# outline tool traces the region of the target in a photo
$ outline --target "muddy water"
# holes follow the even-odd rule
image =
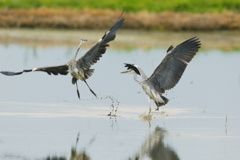
[[[35,72],[13,77],[0,76],[0,159],[37,159],[58,158],[69,159],[77,156],[86,159],[124,160],[131,159],[170,159],[175,160],[179,159],[186,160],[197,159],[201,160],[224,159],[239,159],[240,137],[240,117],[240,53],[236,51],[206,50],[200,50],[187,68],[182,78],[175,88],[167,92],[165,96],[171,99],[169,103],[153,114],[152,120],[148,121],[141,117],[148,112],[148,104],[146,96],[139,85],[134,82],[132,75],[121,75],[120,72],[125,70],[123,63],[131,63],[139,65],[149,77],[165,55],[166,48],[155,48],[147,50],[141,49],[117,49],[112,46],[97,64],[92,67],[96,69],[93,76],[87,82],[99,97],[95,98],[84,83],[79,82],[79,88],[82,100],[77,99],[76,87],[71,84],[71,76],[50,76],[45,73]],[[24,69],[68,63],[75,52],[76,48],[71,45],[44,47],[39,45],[13,44],[9,43],[8,45],[0,45],[0,70],[20,71]],[[85,53],[87,48],[83,48],[79,54]],[[116,116],[109,117],[109,113]],[[155,108],[154,102],[150,105]]]

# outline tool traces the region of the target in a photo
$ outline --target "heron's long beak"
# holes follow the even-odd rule
[[[131,70],[126,71],[120,73],[122,74],[125,74],[130,73]]]
[[[88,41],[87,39],[83,38],[81,39],[83,42]]]

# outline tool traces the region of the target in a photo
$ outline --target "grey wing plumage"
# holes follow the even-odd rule
[[[106,47],[110,46],[107,43],[114,40],[116,36],[116,33],[118,30],[124,23],[125,18],[122,17],[123,11],[122,13],[115,24],[114,25],[110,30],[103,35],[103,37],[96,42],[82,57],[78,59],[77,64],[77,66],[84,69],[85,70],[89,69],[91,66],[92,65],[98,61],[106,51]]]
[[[67,75],[68,73],[68,65],[66,64],[62,65],[54,66],[45,67],[37,68],[33,69],[33,71],[42,71],[47,72],[50,76],[51,74],[56,75],[60,74],[63,75]]]
[[[170,46],[168,50],[167,54],[160,64],[155,70],[151,76],[146,80],[149,82],[153,84],[154,88],[158,91],[163,93],[164,91],[172,88],[177,84],[181,77],[187,65],[192,59],[195,55],[198,50],[201,46],[201,44],[198,38],[194,37],[185,41],[174,48]]]
[[[60,74],[63,75],[67,75],[68,73],[68,65],[57,65],[59,66],[55,66],[43,67],[37,68],[26,70],[20,71],[22,72],[18,72],[2,71],[0,73],[1,73],[7,76],[10,76],[19,75],[23,73],[35,71],[42,71],[48,73],[49,75],[53,74],[56,75]]]

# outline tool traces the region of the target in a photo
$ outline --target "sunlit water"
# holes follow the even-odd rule
[[[167,92],[165,96],[171,99],[169,103],[153,114],[153,120],[148,122],[143,120],[140,115],[148,113],[148,104],[146,95],[134,80],[132,75],[123,75],[119,73],[126,70],[123,63],[131,63],[139,65],[149,77],[165,55],[166,48],[157,48],[149,50],[134,49],[130,50],[117,50],[111,46],[99,62],[92,67],[96,69],[94,74],[87,82],[98,96],[98,99],[93,96],[85,84],[79,81],[79,88],[82,100],[77,99],[76,87],[71,84],[71,76],[50,76],[45,73],[37,72],[11,77],[0,75],[0,159],[16,160],[21,159],[45,159],[49,157],[64,157],[69,160],[73,153],[80,157],[85,155],[85,159],[123,160],[139,158],[140,159],[168,159],[175,160],[180,159],[185,160],[240,159],[240,135],[240,53],[236,51],[230,52],[225,52],[218,50],[210,50],[204,51],[200,50],[188,66],[180,81],[175,88]],[[76,48],[64,46],[43,48],[39,46],[31,46],[10,44],[6,46],[0,44],[0,70],[19,71],[39,67],[64,64],[70,60],[75,52]],[[106,116],[113,110],[114,117]],[[81,49],[80,55],[84,54],[87,49]],[[152,108],[155,108],[155,104],[151,102]],[[76,145],[77,136],[78,140]]]

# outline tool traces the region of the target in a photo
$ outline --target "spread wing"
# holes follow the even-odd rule
[[[57,65],[59,66],[55,66],[43,67],[37,68],[26,70],[20,71],[22,72],[18,72],[2,71],[0,73],[1,73],[7,76],[10,76],[19,75],[23,73],[35,71],[42,71],[48,73],[50,76],[51,74],[56,75],[60,74],[63,75],[67,75],[68,73],[68,65]]]
[[[153,84],[154,88],[158,91],[163,93],[166,90],[168,90],[172,88],[177,84],[181,77],[184,71],[188,64],[192,59],[195,55],[198,50],[201,46],[201,44],[198,38],[194,37],[192,38],[187,40],[180,44],[174,48],[171,45],[169,48],[167,54],[160,64],[155,70],[151,76],[146,81]]]
[[[98,61],[106,51],[106,47],[110,46],[109,45],[108,42],[112,41],[115,39],[116,35],[116,33],[118,30],[124,23],[125,18],[122,17],[123,11],[122,13],[115,24],[113,26],[110,30],[103,35],[103,37],[96,42],[82,57],[78,59],[77,63],[78,67],[82,68],[85,70],[89,69],[91,66],[92,65]]]

